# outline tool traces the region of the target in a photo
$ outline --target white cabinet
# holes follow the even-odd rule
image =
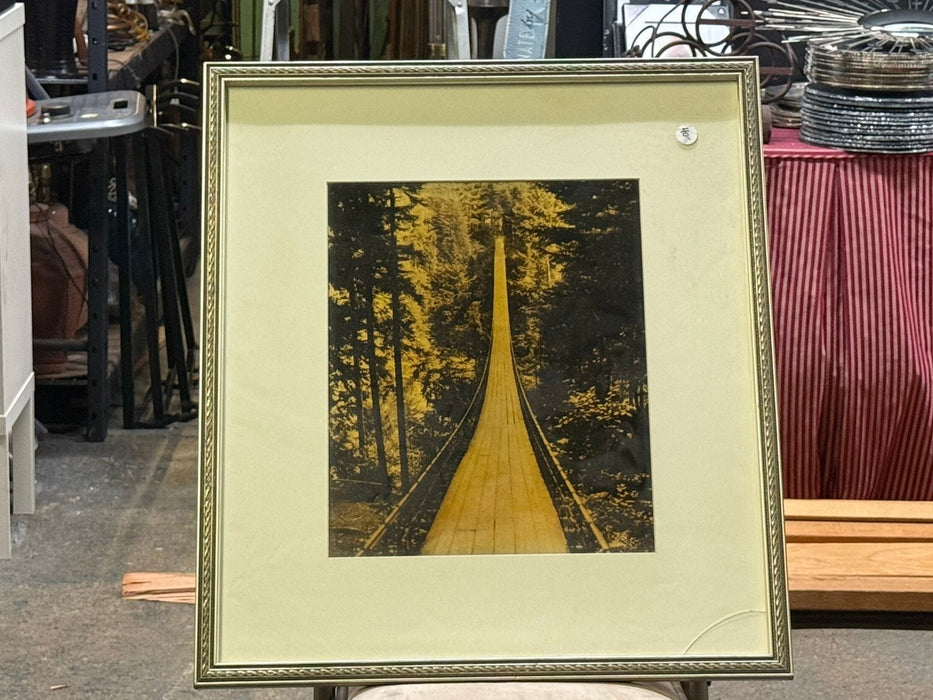
[[[31,290],[26,126],[23,30],[25,12],[22,4],[16,4],[0,14],[0,164],[0,411],[0,559],[11,556],[10,517],[10,477],[12,471],[12,510],[16,513],[33,513],[35,506],[34,483],[34,379],[32,367]]]

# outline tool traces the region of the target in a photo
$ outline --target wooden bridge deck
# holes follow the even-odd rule
[[[567,544],[554,506],[537,464],[522,416],[518,388],[513,370],[512,353],[503,238],[497,237],[495,243],[493,316],[493,328],[488,380],[482,408],[475,432],[464,457],[455,474],[422,548],[422,554],[566,553]]]

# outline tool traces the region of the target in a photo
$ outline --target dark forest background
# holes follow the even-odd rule
[[[429,183],[342,183],[329,185],[329,257],[330,525],[332,551],[352,553],[369,537],[450,437],[477,389],[489,348],[494,235],[505,235],[513,342],[516,364],[529,401],[556,454],[614,550],[641,551],[653,549],[647,381],[637,180]]]

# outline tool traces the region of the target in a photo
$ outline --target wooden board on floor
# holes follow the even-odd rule
[[[195,592],[195,578],[194,574],[174,573],[133,572],[125,574],[123,578],[122,595],[124,599],[194,604],[196,599]]]
[[[788,520],[785,524],[785,535],[788,543],[813,543],[902,542],[929,543],[933,542],[933,523],[909,522],[867,522],[808,520]]]
[[[859,542],[855,543],[792,543],[787,545],[789,568],[789,575],[821,576],[825,575],[886,578],[895,576],[910,577],[933,577],[933,543],[871,543]]]
[[[792,609],[813,611],[882,612],[933,612],[933,577],[887,577],[882,581],[877,577],[838,576],[790,576],[790,597]]]
[[[791,608],[797,610],[933,612],[933,502],[915,502],[823,500],[788,500],[785,504],[788,573]]]
[[[784,506],[785,521],[802,520],[843,521],[850,522],[906,522],[933,523],[933,501],[884,501],[828,499],[784,499]]]

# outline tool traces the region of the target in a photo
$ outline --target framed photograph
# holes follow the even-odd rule
[[[199,685],[516,679],[644,679],[790,675],[789,629],[762,186],[757,67],[752,58],[709,61],[538,62],[208,65],[206,71],[200,540],[197,636]]]

